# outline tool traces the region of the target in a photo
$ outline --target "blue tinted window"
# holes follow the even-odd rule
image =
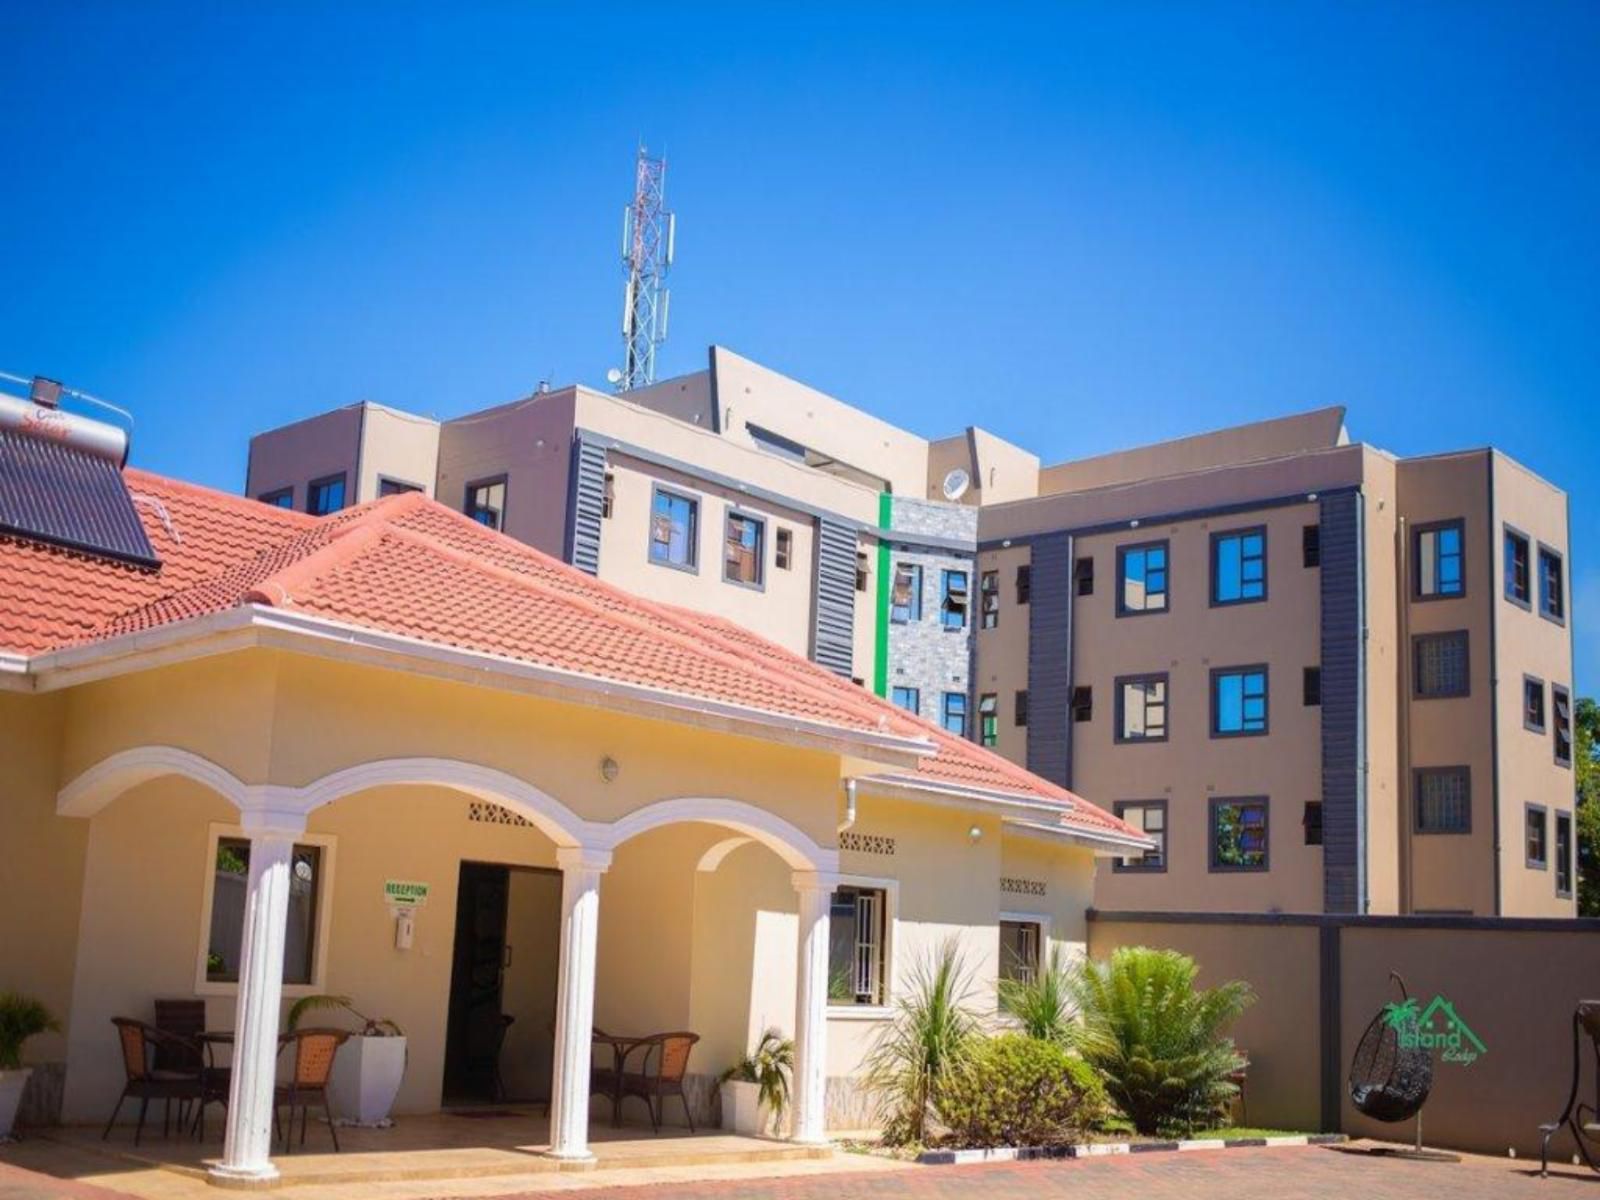
[[[1219,604],[1240,603],[1264,599],[1266,594],[1265,553],[1266,534],[1263,529],[1254,529],[1218,535],[1213,539],[1212,600]]]
[[[697,562],[697,503],[690,498],[658,489],[653,497],[650,551],[650,559],[659,563],[693,568]]]
[[[894,687],[892,691],[892,700],[894,704],[913,713],[920,713],[920,696],[919,689],[910,687]]]
[[[968,574],[964,571],[945,569],[942,573],[941,600],[941,622],[947,629],[963,629],[967,624],[968,592]]]
[[[1122,548],[1119,552],[1118,608],[1120,613],[1133,613],[1163,611],[1167,608],[1168,592],[1168,544],[1162,542]]]
[[[1460,523],[1421,529],[1417,534],[1416,556],[1417,594],[1419,598],[1460,597],[1464,592],[1463,541],[1463,529]]]
[[[1267,675],[1264,668],[1249,668],[1240,670],[1220,671],[1213,674],[1213,731],[1216,735],[1266,733],[1268,723]]]
[[[948,692],[943,694],[942,719],[943,728],[949,732],[962,737],[966,736],[967,731],[966,708],[966,697],[964,693]]]
[[[341,509],[345,506],[345,477],[340,476],[314,481],[308,485],[307,496],[307,511],[314,515],[325,515]]]
[[[923,574],[921,565],[901,563],[896,566],[892,585],[890,618],[893,622],[902,624],[920,621],[922,614],[922,592]]]

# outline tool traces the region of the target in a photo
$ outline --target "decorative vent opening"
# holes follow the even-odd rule
[[[502,806],[487,801],[473,800],[469,802],[468,820],[473,822],[520,827],[531,827],[531,823],[520,815]]]
[[[895,855],[895,838],[887,836],[864,834],[853,831],[842,832],[839,839],[840,849],[859,853],[889,856]]]
[[[1000,882],[1000,890],[1004,893],[1042,897],[1046,895],[1046,885],[1043,881],[1012,877],[1001,877]]]

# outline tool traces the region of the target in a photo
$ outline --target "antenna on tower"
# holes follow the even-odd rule
[[[664,208],[666,157],[652,158],[642,144],[637,151],[634,198],[624,211],[622,235],[622,259],[627,269],[622,326],[624,357],[622,369],[607,374],[620,392],[654,383],[656,350],[667,336],[670,291],[663,285],[674,258],[675,215]]]

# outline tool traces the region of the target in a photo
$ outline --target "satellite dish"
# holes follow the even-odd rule
[[[970,485],[970,478],[968,473],[965,469],[958,467],[952,469],[945,475],[942,486],[943,495],[948,500],[953,502],[959,500],[967,491]]]
[[[609,383],[615,385],[622,381],[623,375],[620,369],[613,367],[607,371],[606,378]]]

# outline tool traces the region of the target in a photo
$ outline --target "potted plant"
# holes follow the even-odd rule
[[[385,1127],[393,1123],[390,1114],[403,1079],[407,1058],[407,1043],[401,1027],[391,1019],[370,1017],[355,1008],[350,996],[313,994],[300,998],[290,1009],[286,1020],[287,1030],[294,1031],[308,1012],[333,1009],[345,1011],[362,1023],[362,1028],[339,1052],[329,1084],[331,1106],[340,1122],[367,1127]]]
[[[10,1137],[23,1092],[32,1070],[22,1066],[21,1057],[23,1047],[27,1040],[41,1033],[59,1031],[59,1023],[41,1002],[12,991],[0,991],[0,1142]]]
[[[794,1045],[775,1029],[768,1029],[754,1050],[720,1077],[719,1086],[722,1096],[722,1127],[741,1134],[760,1135],[780,1132],[789,1101],[789,1082],[794,1060]]]

